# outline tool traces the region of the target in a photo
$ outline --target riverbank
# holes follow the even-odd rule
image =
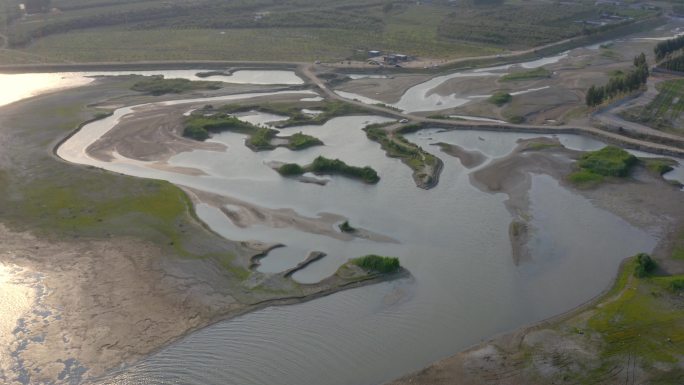
[[[635,225],[660,234],[658,245],[653,253],[660,267],[656,280],[633,278],[633,262],[623,264],[613,285],[594,299],[570,311],[516,331],[497,336],[395,381],[391,385],[417,383],[429,385],[444,384],[474,385],[487,384],[517,384],[522,383],[551,384],[560,381],[610,384],[641,383],[660,380],[664,383],[679,383],[682,377],[681,361],[671,361],[668,354],[681,355],[684,351],[684,344],[675,330],[684,323],[684,315],[681,311],[682,296],[668,290],[665,284],[684,275],[684,261],[675,258],[674,253],[684,242],[684,212],[681,191],[642,166],[637,166],[629,178],[622,180],[614,179],[592,188],[575,188],[565,177],[573,169],[572,162],[580,153],[565,149],[555,141],[531,139],[521,142],[513,153],[471,174],[471,179],[481,190],[492,193],[499,192],[509,195],[506,205],[514,218],[512,223],[530,226],[529,194],[532,183],[531,175],[538,174],[550,175],[561,184],[590,199],[595,206],[608,210]],[[638,308],[642,318],[648,315],[648,329],[644,329],[634,313],[626,313]],[[624,303],[617,310],[610,306],[616,302]],[[651,330],[660,330],[664,335],[651,335]],[[512,236],[513,255],[518,244]],[[531,258],[522,251],[522,258]],[[652,354],[661,349],[662,355]]]
[[[263,253],[265,249],[254,243],[229,241],[208,230],[196,217],[192,203],[180,189],[165,182],[129,177],[98,169],[67,164],[53,154],[53,148],[83,122],[90,120],[100,112],[94,105],[105,101],[137,96],[128,89],[129,81],[101,81],[95,85],[43,95],[2,107],[0,122],[0,164],[2,184],[0,241],[0,262],[13,264],[41,277],[32,308],[20,307],[22,320],[9,336],[11,353],[1,355],[11,369],[2,373],[7,384],[31,382],[78,383],[101,375],[114,368],[133,363],[189,333],[215,322],[270,305],[298,303],[346,289],[402,276],[378,276],[374,275],[334,276],[317,284],[301,285],[288,278],[253,271],[248,264],[254,255]],[[16,314],[6,313],[6,321],[12,324]]]
[[[174,322],[190,330],[196,330],[209,319],[222,319],[273,304],[295,303],[356,285],[375,282],[370,277],[368,281],[343,282],[336,279],[325,281],[332,286],[301,286],[281,279],[250,272],[248,261],[269,246],[243,242],[225,242],[215,235],[206,233],[193,217],[194,211],[186,196],[167,184],[118,176],[88,167],[78,167],[44,159],[45,144],[70,131],[79,122],[87,120],[96,114],[91,105],[84,110],[83,103],[107,99],[104,95],[91,92],[71,101],[76,92],[66,92],[62,101],[57,95],[49,95],[12,107],[5,123],[17,137],[4,137],[13,150],[4,155],[2,166],[9,171],[9,203],[4,204],[15,227],[31,231],[31,219],[38,222],[38,235],[51,240],[70,239],[69,243],[78,244],[84,239],[110,239],[112,244],[88,244],[97,250],[116,249],[116,244],[142,238],[159,247],[159,257],[150,245],[136,244],[119,252],[137,268],[142,265],[144,274],[135,277],[147,282],[161,282],[156,287],[139,286],[140,292],[122,292],[122,298],[135,297],[137,302],[126,306],[135,310],[127,314],[131,320],[139,316],[142,322],[131,330],[125,330],[119,325],[110,325],[106,319],[108,311],[119,311],[115,304],[105,303],[105,312],[97,315],[95,323],[82,326],[86,337],[96,339],[107,333],[120,338],[108,340],[99,348],[108,355],[92,359],[113,362],[139,348],[126,343],[129,338],[136,338],[154,345],[167,338],[180,329],[167,330],[166,322]],[[88,268],[78,276],[62,276],[65,281],[77,282],[83,279],[89,286],[70,287],[78,293],[93,293],[93,302],[98,304],[123,281],[117,274],[130,276],[134,269],[121,261],[122,271],[112,270],[108,264],[101,264],[102,271],[89,275],[100,261],[94,258],[87,261]],[[142,318],[147,308],[144,301],[155,300],[160,290],[168,290],[171,299],[166,306],[182,313],[167,312],[168,320],[153,319],[149,323]],[[36,361],[41,360],[39,342],[41,334],[32,330],[28,340],[31,350],[23,354]],[[108,97],[126,96],[130,91],[112,83],[105,82],[97,87]],[[91,370],[85,361],[62,368],[57,363],[51,366],[54,370],[67,369],[69,378],[78,378],[82,369]],[[238,222],[246,223],[264,214],[243,206]],[[66,258],[58,264],[63,266],[84,261]],[[60,127],[41,133],[38,127]],[[647,196],[658,196],[655,190],[644,190]],[[283,291],[295,292],[292,296],[281,297]],[[278,219],[285,223],[293,218],[286,216]],[[129,355],[131,361],[135,361],[141,356]],[[326,231],[335,231],[330,222]],[[49,259],[46,255],[41,257],[43,264]],[[74,345],[84,339],[72,339]],[[15,162],[24,167],[17,171]],[[36,114],[34,108],[47,113]],[[630,195],[629,199],[637,200],[637,195]],[[501,131],[511,130],[499,125]],[[122,256],[112,256],[114,262]],[[80,294],[73,297],[81,301]]]
[[[676,357],[681,356],[683,349],[679,332],[684,323],[681,310],[682,298],[677,289],[672,289],[672,282],[684,279],[684,275],[640,279],[633,276],[634,258],[623,262],[613,285],[596,298],[576,309],[512,333],[498,336],[388,384],[393,385],[415,384],[436,385],[456,384],[461,385],[506,384],[533,383],[543,385],[561,382],[614,384],[635,383],[657,383],[670,384],[681,383],[684,376],[681,366]],[[639,323],[648,320],[646,327]]]

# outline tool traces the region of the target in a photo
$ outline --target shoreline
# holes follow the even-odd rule
[[[643,187],[656,184],[668,189],[665,179],[651,174],[640,165],[636,166],[629,178],[625,180],[606,181],[601,185],[588,189],[579,188],[564,180],[563,171],[554,171],[556,167],[540,165],[541,161],[520,155],[529,150],[525,145],[536,139],[522,140],[512,153],[476,171],[489,170],[496,174],[497,186],[493,187],[486,179],[478,181],[478,176],[471,174],[476,186],[485,193],[503,193],[508,195],[506,206],[514,217],[517,210],[526,210],[529,186],[520,191],[521,184],[529,184],[530,174],[548,175],[566,188],[585,197],[598,209],[603,209],[620,217],[632,225],[644,229],[659,230],[658,241],[651,253],[664,270],[663,274],[684,274],[684,264],[673,260],[670,256],[672,242],[678,239],[684,226],[684,210],[668,211],[668,202],[676,205],[681,199],[681,191],[669,187],[670,193],[663,190],[662,202],[660,197],[649,196],[637,209],[633,218],[628,214],[634,207],[630,205],[632,199],[643,196],[644,191],[653,191],[660,186]],[[617,267],[611,281],[601,292],[584,302],[560,313],[529,324],[493,335],[453,354],[436,361],[421,369],[417,370],[385,383],[385,385],[404,385],[412,383],[427,385],[448,384],[471,385],[531,383],[552,384],[554,377],[545,377],[544,367],[525,370],[522,356],[538,345],[525,345],[527,338],[536,332],[549,334],[561,332],[559,328],[568,327],[564,323],[589,312],[612,298],[624,275],[631,277],[632,273],[624,270],[631,256],[625,256]],[[541,150],[530,150],[537,155],[552,158],[559,153],[564,153],[566,157],[574,157],[578,152],[561,147],[551,147]],[[559,342],[560,336],[535,336],[536,340],[544,349],[556,349],[559,343],[573,344],[566,339]],[[575,349],[600,348],[588,341],[583,347]],[[618,202],[610,207],[605,204],[611,200],[614,193]],[[667,219],[654,219],[659,216],[672,215]],[[653,215],[649,218],[643,218],[644,213]],[[514,382],[501,382],[505,378]],[[550,354],[547,350],[543,350],[542,354]],[[601,382],[613,384],[618,382]],[[488,382],[496,378],[496,382]],[[507,169],[512,164],[512,170]]]
[[[316,284],[304,285],[279,276],[247,271],[248,260],[256,251],[243,242],[233,242],[219,236],[199,219],[189,197],[179,188],[163,182],[127,176],[88,166],[77,166],[58,157],[55,150],[90,121],[95,113],[88,103],[130,94],[123,84],[112,82],[100,82],[97,87],[83,87],[42,95],[5,106],[0,120],[15,119],[18,123],[6,126],[0,133],[0,142],[8,150],[0,160],[4,170],[0,177],[11,181],[13,204],[5,206],[0,235],[4,238],[3,249],[18,253],[17,263],[43,275],[49,293],[45,305],[52,313],[49,323],[32,322],[22,336],[27,345],[11,359],[20,359],[32,381],[54,381],[65,368],[59,362],[76,362],[58,383],[69,381],[88,381],[106,374],[123,363],[127,365],[137,362],[179,338],[210,324],[267,306],[299,303],[347,289],[403,277],[407,275],[380,276],[356,273],[342,277],[332,276]],[[170,200],[176,216],[169,218],[151,208],[132,206],[145,197]],[[50,196],[34,196],[36,183],[42,189],[60,187],[60,191],[81,194],[53,208]],[[52,117],[53,130],[41,130],[44,116],[35,112],[49,109],[56,105],[73,106],[73,113]],[[102,205],[123,200],[123,212],[102,211]],[[95,221],[84,229],[73,225],[82,223],[80,218]],[[34,214],[23,210],[36,204],[41,208]],[[8,378],[11,384],[20,373],[11,371]],[[171,197],[163,199],[158,195],[165,192]],[[281,288],[280,292],[270,292],[268,288]],[[72,184],[64,186],[63,180],[73,180]],[[246,272],[250,275],[250,282],[244,282]],[[64,209],[73,212],[64,218]]]
[[[310,295],[284,297],[266,300],[250,304],[245,308],[219,316],[204,325],[188,330],[181,335],[156,348],[147,354],[142,358],[132,363],[123,363],[118,367],[107,372],[100,376],[88,378],[87,383],[94,383],[105,380],[118,374],[144,361],[151,356],[186,338],[190,335],[201,330],[215,325],[222,322],[227,321],[261,310],[271,307],[292,306],[329,296],[344,291],[380,283],[403,279],[411,279],[412,276],[409,271],[402,267],[399,271],[391,274],[375,274],[328,290],[320,291]],[[331,276],[320,282],[336,277]],[[319,284],[300,284],[314,286]]]
[[[629,146],[614,135],[609,136],[613,139],[608,140],[606,134],[590,133],[584,129],[571,127],[556,127],[505,125],[482,125],[462,124],[458,122],[448,123],[442,122],[446,129],[493,131],[508,132],[528,132],[549,134],[558,133],[569,133],[589,137],[597,137],[609,143],[613,141],[625,147],[638,149],[645,151],[680,157],[684,156],[684,150],[680,149],[671,150],[664,146],[658,146],[656,152],[642,147],[645,142],[634,139]],[[363,280],[352,282],[336,287],[327,289],[313,294],[269,299],[248,304],[247,308],[224,314],[206,325],[191,329],[155,350],[156,352],[196,331],[213,324],[270,306],[283,306],[295,304],[333,294],[347,288],[359,287],[391,279],[399,279],[403,277],[388,278],[384,277],[370,277]],[[56,152],[59,147],[88,123],[98,119],[94,119],[82,123],[66,137],[61,139],[52,148],[52,155],[72,167],[76,165],[59,157]],[[210,228],[197,217],[194,203],[189,213],[204,228],[215,234]],[[439,120],[425,119],[426,125],[430,127],[439,127]],[[299,75],[302,63],[288,63],[293,65]],[[554,319],[569,312],[578,311],[577,309],[572,309],[567,312],[550,318]],[[603,292],[589,302],[595,301],[605,294]],[[548,322],[548,319],[534,324],[535,325]],[[196,66],[197,61],[191,64],[185,63],[189,66]],[[92,166],[78,165],[85,169]],[[588,305],[583,303],[577,307],[583,307]],[[152,62],[144,65],[158,65]],[[404,115],[395,112],[395,116]],[[646,144],[647,148],[655,144]],[[275,67],[267,67],[271,69],[280,69]],[[286,63],[280,63],[277,65],[286,65]],[[316,83],[309,83],[312,87]],[[190,199],[186,191],[186,198]],[[146,359],[144,357],[136,362]],[[303,79],[308,79],[304,74]],[[410,275],[407,271],[403,273]],[[216,66],[219,63],[213,62]],[[126,367],[131,367],[127,363]],[[222,65],[227,62],[221,62]]]

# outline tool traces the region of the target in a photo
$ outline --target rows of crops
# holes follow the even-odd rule
[[[684,79],[663,82],[658,85],[659,93],[654,100],[645,106],[634,110],[627,111],[624,115],[625,118],[646,124],[655,128],[672,131],[684,132],[684,129],[677,122],[683,117],[684,111]]]

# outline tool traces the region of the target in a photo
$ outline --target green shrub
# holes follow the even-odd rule
[[[350,166],[338,159],[333,160],[320,156],[315,158],[312,164],[306,170],[316,173],[337,173],[348,176],[358,178],[367,183],[373,184],[378,182],[380,178],[377,174],[377,172],[370,167],[360,167]]]
[[[258,150],[271,149],[275,147],[269,143],[278,131],[271,129],[264,127],[262,127],[255,130],[247,141],[248,146]]]
[[[612,146],[607,146],[600,150],[585,153],[578,162],[580,168],[594,173],[600,175],[607,176],[624,177],[628,176],[631,169],[637,162],[637,157],[618,147]]]
[[[210,132],[234,131],[252,134],[259,128],[249,123],[244,122],[233,116],[223,114],[219,114],[208,116],[193,114],[185,119],[185,127],[183,132],[183,136],[202,141],[208,138]]]
[[[374,255],[367,255],[362,257],[358,258],[352,260],[352,263],[364,269],[381,273],[386,274],[395,272],[401,268],[398,258],[394,257],[389,257]]]
[[[340,230],[343,232],[347,233],[351,233],[356,231],[356,229],[350,225],[348,221],[344,221],[343,223],[339,225]]]
[[[279,167],[277,171],[282,175],[286,176],[301,175],[305,173],[305,170],[299,165],[295,163],[288,163]]]
[[[676,292],[684,290],[684,279],[675,279],[671,281],[669,285],[670,290]]]
[[[498,106],[502,106],[507,103],[509,103],[512,99],[512,95],[506,92],[499,91],[499,92],[494,93],[488,100],[492,103]]]
[[[373,184],[377,183],[380,179],[375,170],[370,167],[360,167],[350,166],[338,159],[330,159],[319,156],[310,165],[303,167],[296,164],[287,164],[280,167],[277,171],[282,175],[297,175],[306,172],[312,172],[318,174],[337,174],[360,179],[366,183]],[[287,167],[283,170],[286,165]]]
[[[187,79],[166,79],[162,76],[153,76],[137,82],[130,88],[136,91],[149,93],[153,95],[157,96],[169,93],[180,93],[192,90],[204,90],[208,89],[212,90],[221,88],[221,83],[217,82],[203,81],[191,81]]]
[[[645,253],[640,253],[636,255],[636,263],[634,273],[635,277],[642,278],[650,275],[657,266],[656,262],[649,255]]]
[[[299,150],[318,145],[322,145],[324,143],[317,138],[299,132],[294,134],[288,138],[289,142],[288,143],[288,147],[294,150]]]
[[[209,138],[209,134],[207,130],[201,127],[185,127],[184,131],[183,132],[183,136],[200,141],[203,141]]]
[[[669,159],[642,159],[647,168],[654,173],[659,174],[657,175],[662,175],[673,170],[672,166],[677,163]]]
[[[603,176],[596,174],[590,171],[585,170],[581,170],[571,173],[568,177],[569,181],[575,184],[592,184],[601,182],[604,178]]]

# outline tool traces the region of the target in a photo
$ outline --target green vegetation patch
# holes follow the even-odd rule
[[[684,278],[680,278],[682,279],[672,279],[669,283],[669,289],[674,292],[679,292],[684,290]]]
[[[181,93],[194,90],[216,90],[221,88],[222,86],[220,82],[205,81],[193,81],[186,79],[165,79],[162,75],[154,76],[136,82],[131,88],[132,90],[149,93],[156,96],[172,93]]]
[[[658,95],[649,103],[642,107],[638,107],[625,111],[621,116],[628,120],[644,124],[656,129],[678,133],[684,133],[684,106],[684,79],[679,79],[661,82],[656,86],[659,91]]]
[[[183,132],[183,136],[202,141],[210,137],[210,133],[216,133],[226,131],[232,131],[250,134],[256,133],[260,128],[248,122],[242,121],[236,117],[230,115],[218,113],[209,116],[199,113],[194,113],[185,118],[185,127]]]
[[[319,139],[312,136],[308,135],[298,132],[288,137],[288,147],[293,150],[300,150],[319,145],[323,145],[323,142]]]
[[[375,170],[368,166],[362,167],[350,166],[338,159],[329,159],[318,155],[311,164],[303,167],[294,163],[290,163],[280,166],[277,170],[281,175],[285,176],[300,175],[306,172],[312,172],[319,175],[341,175],[360,180],[369,184],[374,184],[378,182],[380,178]]]
[[[574,184],[586,187],[592,186],[597,184],[603,181],[604,177],[598,174],[596,174],[590,171],[584,170],[580,170],[572,173],[568,175],[568,180]]]
[[[599,150],[585,153],[577,163],[580,169],[603,176],[624,177],[628,176],[632,168],[638,161],[636,157],[623,149],[615,146],[607,146]]]
[[[274,138],[278,131],[265,127],[260,127],[252,132],[251,136],[247,139],[246,144],[249,147],[255,150],[269,150],[275,148],[275,146],[271,144],[271,140]]]
[[[651,258],[651,256],[645,253],[640,253],[635,256],[634,276],[639,278],[643,278],[648,276],[652,274],[657,267],[657,263]]]
[[[50,241],[69,242],[74,239],[108,239],[120,237],[133,237],[160,247],[165,255],[172,258],[220,259],[232,268],[226,272],[243,277],[246,271],[235,263],[238,246],[204,229],[194,214],[191,201],[182,190],[168,182],[130,177],[90,167],[77,167],[57,160],[47,148],[74,130],[80,123],[94,119],[98,111],[85,106],[103,94],[117,92],[121,95],[129,94],[129,84],[105,84],[96,89],[88,87],[45,96],[43,100],[15,105],[11,118],[7,116],[0,117],[3,123],[12,118],[12,124],[7,127],[7,141],[4,152],[13,159],[4,163],[0,175],[0,199],[4,224],[14,231],[29,231],[39,237]],[[46,116],[50,116],[50,125],[44,125]]]
[[[301,175],[305,173],[307,171],[303,167],[295,163],[286,163],[279,167],[277,171],[282,175],[285,176],[292,176]]]
[[[633,59],[634,68],[630,71],[626,73],[619,71],[615,71],[611,76],[607,84],[603,86],[598,86],[592,85],[587,91],[585,97],[585,102],[587,106],[594,107],[599,105],[608,100],[642,89],[645,85],[650,74],[647,61],[644,52]]]
[[[657,175],[662,175],[673,170],[673,166],[675,166],[679,163],[674,160],[667,158],[643,158],[639,160],[646,166],[646,168],[650,171]]]
[[[638,159],[626,151],[618,147],[612,146],[607,146],[597,151],[585,152],[577,162],[578,170],[571,173],[567,177],[570,182],[578,186],[585,187],[589,187],[594,186],[604,181],[606,177],[626,177],[630,174],[632,167],[638,163]]]
[[[338,159],[330,159],[320,156],[318,156],[308,168],[309,171],[318,174],[337,174],[360,179],[366,183],[373,184],[377,183],[380,179],[376,171],[369,166],[361,167],[350,166]]]
[[[674,241],[672,253],[672,257],[673,259],[684,260],[684,230],[680,229],[677,236]]]
[[[341,231],[347,233],[352,233],[356,231],[356,229],[350,225],[348,221],[344,221],[343,223],[338,226]]]
[[[507,103],[511,102],[512,98],[513,98],[511,94],[506,92],[500,91],[495,93],[487,100],[491,103],[496,105],[500,107]]]
[[[433,155],[427,152],[417,145],[409,141],[399,133],[394,133],[391,137],[387,131],[383,129],[383,125],[368,125],[364,130],[368,138],[373,141],[378,142],[389,157],[398,158],[410,167],[413,171],[420,172],[427,166],[433,167],[437,165],[438,159]],[[422,128],[420,125],[407,125],[401,129],[410,131]]]
[[[502,76],[499,80],[503,82],[516,81],[539,80],[537,79],[551,78],[552,72],[542,67],[526,71],[512,73]]]
[[[589,331],[595,333],[602,341],[600,356],[601,366],[585,374],[591,378],[600,378],[609,373],[614,368],[617,361],[636,357],[638,362],[648,368],[657,362],[671,364],[676,363],[684,353],[684,307],[681,297],[671,294],[672,286],[678,286],[684,277],[683,275],[665,277],[629,278],[638,262],[635,258],[625,266],[613,291],[619,294],[615,297],[603,302],[600,307],[596,306],[594,316],[587,321]],[[678,376],[674,371],[666,376]],[[661,383],[679,383],[679,381],[667,382]],[[584,380],[577,383],[589,383]]]
[[[351,260],[352,263],[366,270],[372,271],[380,273],[385,274],[393,273],[397,271],[401,268],[400,263],[398,258],[394,257],[390,257],[374,255],[368,255]]]

